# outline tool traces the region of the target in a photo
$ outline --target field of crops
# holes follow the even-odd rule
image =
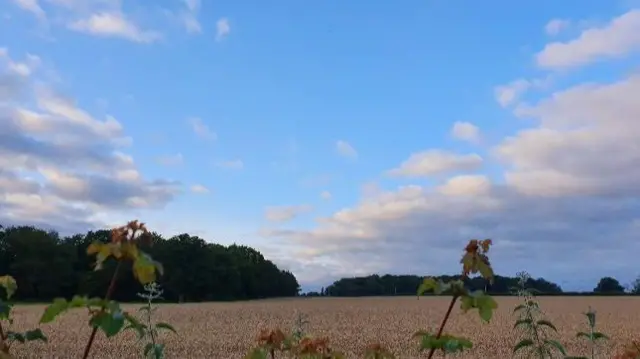
[[[180,335],[162,334],[167,347],[167,357],[185,359],[228,359],[241,358],[252,345],[260,329],[279,327],[289,329],[294,324],[297,312],[304,313],[309,323],[305,329],[316,336],[328,336],[333,346],[352,358],[360,358],[367,343],[378,342],[388,347],[400,358],[421,358],[410,335],[417,329],[430,329],[435,331],[447,307],[448,298],[387,297],[383,298],[315,298],[270,300],[245,302],[162,305],[158,309],[156,319],[172,323]],[[558,338],[572,355],[588,355],[586,344],[574,338],[577,330],[587,330],[585,317],[580,314],[590,306],[597,311],[598,329],[611,336],[612,340],[602,346],[601,352],[609,358],[613,351],[632,339],[640,339],[640,298],[624,297],[601,298],[591,297],[566,297],[562,298],[538,298],[547,317],[559,328]],[[456,308],[445,331],[468,337],[474,342],[474,349],[460,357],[467,358],[510,358],[512,345],[518,340],[513,328],[514,318],[511,310],[519,301],[515,298],[497,298],[500,306],[490,324],[483,324],[476,313],[463,314]],[[68,359],[80,357],[89,334],[86,311],[79,310],[64,315],[55,323],[41,327],[49,337],[50,344],[31,343],[22,348],[17,344],[15,353],[20,358],[61,358]],[[92,358],[139,358],[140,349],[133,334],[120,335],[108,340],[100,333],[92,351]],[[16,327],[30,328],[35,326],[44,307],[39,305],[17,306],[15,313]],[[130,311],[138,306],[124,306]]]

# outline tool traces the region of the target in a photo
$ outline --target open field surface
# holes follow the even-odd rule
[[[167,357],[183,359],[228,359],[241,358],[252,345],[260,328],[280,327],[286,329],[291,328],[296,318],[296,311],[306,314],[309,324],[306,330],[316,336],[329,336],[334,347],[341,350],[350,358],[360,358],[367,343],[379,342],[391,349],[401,358],[421,358],[415,349],[417,343],[410,339],[413,332],[421,328],[429,328],[435,331],[447,307],[448,298],[376,297],[372,298],[316,298],[272,300],[226,303],[174,304],[160,305],[155,320],[170,322],[179,332],[179,336],[164,334],[163,339],[167,346]],[[585,317],[581,314],[590,305],[598,312],[598,329],[611,336],[613,340],[603,345],[601,353],[607,353],[606,358],[626,342],[640,337],[640,298],[626,297],[541,297],[539,301],[548,318],[558,327],[560,340],[572,355],[587,355],[587,345],[575,339],[576,330],[587,330]],[[515,319],[511,310],[520,301],[516,298],[497,298],[500,306],[490,324],[482,324],[476,312],[463,315],[456,307],[445,331],[470,338],[474,343],[473,351],[463,354],[462,358],[511,358],[511,346],[518,340],[512,328]],[[24,348],[17,344],[14,352],[20,358],[79,358],[90,333],[87,323],[87,311],[78,310],[64,315],[55,323],[41,327],[49,337],[50,344],[31,344]],[[133,333],[107,339],[99,332],[91,357],[105,359],[139,358],[140,348]],[[26,305],[15,308],[16,328],[32,329],[36,324],[45,306],[40,305]],[[130,311],[139,306],[124,306]]]

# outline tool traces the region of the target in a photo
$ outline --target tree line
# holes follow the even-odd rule
[[[422,281],[424,277],[415,275],[371,275],[364,277],[342,278],[323,288],[318,292],[309,292],[302,295],[309,296],[328,296],[341,297],[411,295],[416,295],[416,290]],[[640,295],[640,279],[636,281],[626,289],[613,277],[602,277],[591,292],[566,292],[557,284],[541,278],[527,280],[526,286],[541,295],[616,295],[631,294]],[[479,277],[463,279],[468,287],[473,290],[482,289],[493,295],[513,295],[513,289],[518,287],[519,278],[497,275],[491,285]],[[435,277],[446,282],[462,278],[458,276],[443,275]]]
[[[194,301],[239,300],[294,296],[299,294],[300,286],[292,272],[280,269],[255,249],[240,245],[225,246],[207,242],[200,237],[183,234],[167,239],[152,231],[149,245],[142,245],[142,249],[164,265],[164,274],[157,280],[164,290],[163,298],[168,301]],[[19,287],[14,299],[21,301],[49,301],[57,297],[71,298],[75,294],[103,297],[115,268],[115,260],[109,260],[101,271],[93,271],[95,258],[86,254],[87,247],[94,241],[110,242],[110,230],[100,230],[64,237],[53,231],[48,231],[29,226],[0,227],[0,275],[8,274],[16,279]],[[143,290],[131,274],[131,264],[122,267],[113,298],[120,301],[138,301],[137,294]]]
[[[298,296],[300,291],[299,283],[291,272],[279,269],[274,263],[264,258],[260,252],[248,246],[236,245],[225,246],[207,242],[200,237],[183,234],[166,239],[156,233],[150,232],[150,245],[142,245],[142,249],[164,265],[164,275],[157,280],[164,290],[164,299],[171,302],[191,301],[241,300]],[[70,298],[76,294],[102,297],[115,268],[115,262],[109,259],[101,271],[93,271],[94,257],[86,254],[87,247],[94,241],[106,243],[110,240],[110,230],[100,230],[64,237],[53,231],[47,231],[30,226],[0,227],[0,275],[9,274],[17,280],[19,287],[15,297],[19,301],[49,301],[57,297]],[[413,295],[424,277],[415,275],[392,275],[388,274],[339,279],[319,292],[308,292],[304,296],[332,296],[339,297]],[[601,295],[640,294],[640,278],[626,289],[614,277],[603,277],[591,292],[564,292],[559,285],[541,278],[528,280],[527,286],[544,295]],[[143,290],[131,274],[131,266],[127,263],[121,270],[113,298],[119,301],[134,301],[139,299],[136,294]],[[509,295],[518,284],[518,278],[496,275],[494,283],[489,285],[480,278],[464,279],[471,289],[485,289],[492,295]],[[444,275],[436,277],[448,282],[461,276]]]

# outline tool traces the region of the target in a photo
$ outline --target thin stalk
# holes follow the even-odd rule
[[[7,339],[4,333],[3,326],[2,328],[2,323],[0,323],[0,351],[4,352],[8,354],[9,349],[9,345],[6,343],[6,339]]]
[[[454,295],[450,303],[442,322],[436,335],[436,339],[439,339],[441,336],[447,321],[452,311],[453,307],[455,303],[458,298],[458,296]],[[435,352],[436,347],[432,347],[429,352],[428,359],[432,358]]]
[[[122,261],[119,260],[115,269],[108,288],[105,297],[105,301],[109,300],[115,289],[115,286]],[[87,359],[89,355],[92,345],[95,339],[97,333],[98,327],[93,327],[91,334],[84,351],[82,359]],[[106,310],[103,306],[102,311]]]

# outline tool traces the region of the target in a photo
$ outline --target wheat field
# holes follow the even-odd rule
[[[436,329],[447,307],[448,298],[384,297],[363,298],[308,298],[267,300],[225,303],[177,304],[159,305],[156,320],[170,322],[178,331],[180,335],[164,334],[162,338],[167,345],[167,358],[192,359],[230,359],[241,358],[253,344],[260,329],[278,327],[289,330],[295,322],[297,312],[303,313],[309,322],[305,329],[316,336],[328,336],[334,348],[341,350],[349,358],[361,358],[366,345],[377,341],[390,349],[400,358],[420,358],[415,340],[410,339],[416,329]],[[558,337],[572,355],[587,355],[587,346],[574,338],[577,330],[587,330],[585,318],[580,314],[590,306],[597,311],[598,329],[611,336],[612,340],[602,346],[601,353],[608,357],[628,341],[640,338],[640,298],[626,297],[566,297],[538,298],[542,308],[559,330]],[[515,319],[511,310],[519,302],[518,298],[497,298],[499,306],[490,324],[483,324],[475,312],[464,315],[456,307],[445,331],[470,338],[475,343],[472,350],[456,357],[469,358],[511,358],[511,346],[517,341],[517,335],[512,328]],[[81,309],[65,314],[54,323],[41,326],[51,341],[46,345],[37,343],[26,346],[15,345],[14,353],[19,358],[59,358],[64,359],[79,358],[90,333],[87,326],[88,314]],[[122,334],[110,339],[99,333],[90,357],[104,359],[119,359],[140,358],[140,348],[133,333]],[[15,307],[15,329],[29,329],[35,327],[44,308],[41,304]],[[126,310],[135,310],[138,306],[124,305]]]

